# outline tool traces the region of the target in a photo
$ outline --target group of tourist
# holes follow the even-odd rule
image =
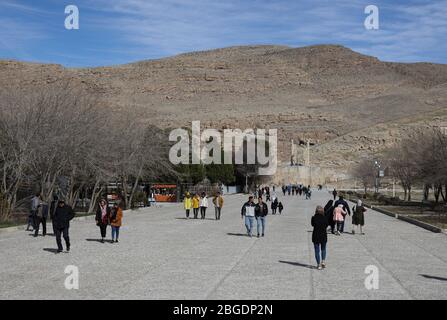
[[[311,200],[312,190],[310,185],[306,186],[299,184],[289,184],[287,185],[282,185],[282,192],[284,196],[288,195],[288,196],[292,195],[293,197],[294,195],[305,196],[306,201],[307,200]],[[319,190],[321,190],[320,187],[319,185]]]
[[[70,244],[69,233],[70,221],[74,218],[75,214],[72,208],[63,200],[59,200],[57,196],[54,197],[50,205],[42,200],[42,194],[38,193],[31,199],[31,212],[28,220],[27,231],[29,231],[31,226],[34,232],[34,237],[38,236],[40,225],[42,225],[42,235],[46,236],[47,232],[46,228],[46,224],[49,214],[52,222],[53,232],[56,238],[57,248],[58,246],[57,253],[63,252],[62,237],[64,238],[66,246],[66,251],[70,252]]]
[[[329,200],[324,208],[321,206],[317,206],[314,217],[312,217],[311,224],[313,226],[312,241],[314,245],[315,256],[317,264],[317,268],[320,270],[326,268],[326,255],[327,231],[329,227],[332,234],[341,235],[344,231],[345,222],[348,215],[351,216],[351,210],[346,200],[344,200],[343,196],[339,196],[339,199],[334,202],[334,200]],[[352,209],[352,234],[355,234],[355,229],[359,228],[360,234],[363,234],[364,218],[364,214],[367,210],[360,199],[358,200],[356,205]]]
[[[39,192],[31,199],[31,212],[28,221],[27,232],[31,226],[34,233],[34,237],[38,237],[40,226],[42,224],[42,235],[46,236],[47,232],[46,227],[46,223],[49,215],[52,223],[53,233],[56,238],[57,248],[57,253],[63,252],[62,237],[64,238],[67,252],[70,252],[70,242],[69,233],[70,221],[74,218],[75,214],[71,206],[65,203],[65,201],[54,196],[49,206],[43,199]],[[111,225],[111,243],[117,243],[119,240],[119,232],[122,224],[123,212],[121,206],[117,203],[110,207],[105,199],[101,199],[96,210],[95,221],[100,230],[101,237],[100,242],[104,243],[106,236],[108,226]]]
[[[110,207],[105,199],[100,199],[96,212],[95,221],[100,230],[101,238],[100,242],[104,244],[107,233],[107,228],[110,224],[111,228],[111,243],[119,243],[119,236],[120,228],[122,225],[123,211],[121,206],[121,202],[115,203]]]
[[[250,195],[248,201],[243,204],[241,211],[241,216],[244,221],[248,236],[252,238],[253,234],[254,223],[256,219],[257,233],[257,237],[264,237],[265,233],[266,221],[266,217],[268,214],[268,208],[267,203],[263,201],[263,196],[258,196],[256,204],[254,201],[254,196]],[[282,214],[284,207],[282,203],[277,201],[278,199],[275,195],[271,205],[272,211],[272,215],[276,214],[276,210],[279,210],[279,214]]]
[[[186,215],[186,219],[189,219],[191,210],[193,210],[193,215],[194,219],[198,219],[198,214],[200,210],[201,219],[206,219],[206,212],[209,205],[208,200],[207,194],[204,192],[201,193],[200,196],[196,193],[191,196],[190,192],[186,192],[183,202],[184,207]],[[221,220],[221,214],[224,202],[224,200],[220,192],[217,192],[214,196],[212,200],[213,205],[215,210],[215,220]]]

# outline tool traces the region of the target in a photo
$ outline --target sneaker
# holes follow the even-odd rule
[[[111,242],[112,244],[115,243],[115,240],[112,239]]]
[[[355,230],[352,230],[352,234],[355,235]]]
[[[59,249],[55,252],[58,253],[62,253],[64,251],[60,249]]]
[[[326,266],[325,262],[322,262],[321,266],[323,269],[327,267]]]
[[[69,245],[66,249],[67,252],[70,252],[70,247]]]
[[[262,237],[264,237],[264,234],[262,234]]]
[[[260,234],[257,234],[257,238],[260,238]]]
[[[318,270],[322,270],[322,266],[320,265],[318,265],[317,268]]]
[[[104,239],[100,239],[102,240],[99,242],[104,243]]]
[[[118,243],[118,239],[117,240],[116,238],[115,243]]]

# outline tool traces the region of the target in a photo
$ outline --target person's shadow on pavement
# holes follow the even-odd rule
[[[447,281],[447,278],[446,278],[435,276],[428,275],[424,274],[420,274],[420,276],[421,276],[428,279],[433,279],[441,281]]]
[[[280,260],[279,262],[281,263],[288,264],[296,266],[298,266],[311,269],[315,269],[315,266],[309,265],[307,264],[303,264],[298,262],[284,261]]]
[[[86,239],[86,241],[93,242],[97,242],[101,243],[102,242],[101,239]],[[104,243],[112,243],[112,240],[104,240]]]
[[[227,233],[227,235],[234,236],[242,236],[240,237],[245,236],[246,238],[247,234],[245,233]]]
[[[58,249],[50,248],[44,248],[43,250],[47,252],[53,253],[56,254],[58,253]]]

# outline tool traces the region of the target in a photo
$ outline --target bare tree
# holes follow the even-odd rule
[[[352,172],[352,176],[356,179],[360,181],[364,189],[365,194],[367,193],[369,188],[374,186],[375,180],[377,176],[377,170],[374,165],[374,163],[372,159],[364,159],[356,166],[355,166]]]

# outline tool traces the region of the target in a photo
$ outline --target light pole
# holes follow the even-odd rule
[[[375,176],[375,192],[378,193],[379,191],[379,182],[380,170],[381,166],[377,160],[374,161],[374,166],[376,169],[377,170]]]

